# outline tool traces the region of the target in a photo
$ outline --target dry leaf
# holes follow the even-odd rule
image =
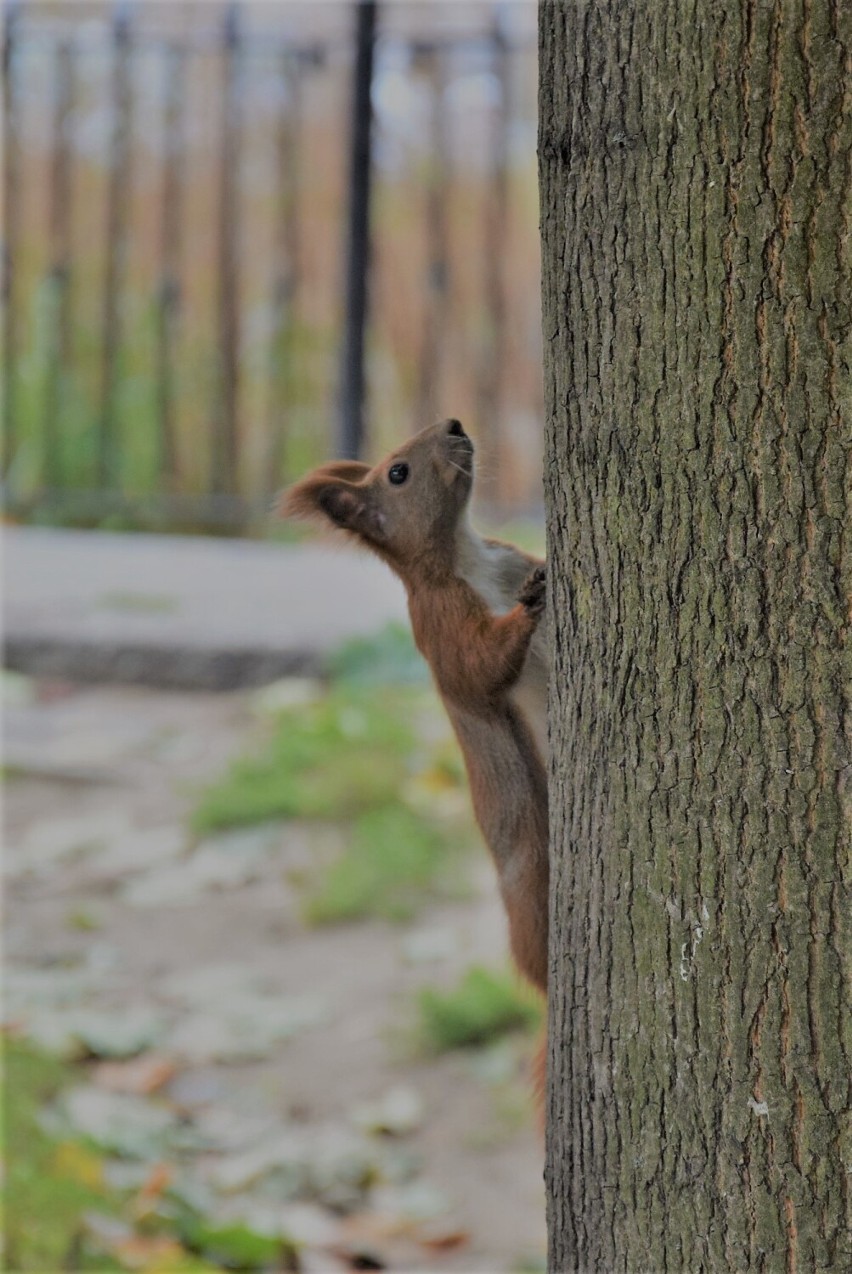
[[[164,1236],[135,1236],[117,1242],[112,1246],[110,1254],[120,1260],[125,1267],[136,1270],[160,1270],[163,1265],[176,1264],[186,1255],[185,1250],[179,1242]]]
[[[160,1054],[154,1053],[148,1053],[126,1061],[104,1062],[96,1066],[92,1072],[93,1081],[100,1087],[112,1092],[127,1093],[138,1095],[147,1095],[158,1090],[176,1074],[177,1066],[172,1060]]]
[[[133,1203],[134,1214],[138,1219],[150,1213],[155,1207],[166,1188],[171,1184],[174,1174],[173,1168],[169,1164],[161,1163],[153,1167],[139,1191]]]
[[[451,1228],[441,1229],[437,1227],[426,1227],[417,1234],[417,1241],[420,1245],[428,1250],[437,1252],[452,1251],[467,1245],[470,1241],[470,1233],[460,1228]]]
[[[61,1142],[56,1147],[53,1158],[53,1168],[57,1175],[68,1178],[94,1189],[100,1189],[104,1183],[102,1160],[86,1148],[74,1142]]]

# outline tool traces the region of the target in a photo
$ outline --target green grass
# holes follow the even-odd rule
[[[297,1246],[285,1239],[264,1236],[239,1223],[222,1225],[195,1218],[187,1218],[179,1226],[182,1241],[189,1251],[227,1270],[250,1271],[299,1269]],[[211,1268],[206,1265],[197,1268]]]
[[[543,1021],[543,1009],[536,994],[520,984],[517,975],[492,972],[480,966],[475,966],[468,970],[456,988],[446,992],[431,988],[422,989],[419,995],[420,1036],[427,1051],[439,1053],[462,1048],[483,1046],[510,1032],[532,1030]]]
[[[336,690],[318,702],[283,712],[275,721],[270,739],[254,755],[237,759],[223,778],[203,794],[193,818],[194,829],[201,833],[284,817],[347,819],[395,800],[409,772],[409,760],[415,741],[409,720],[413,702],[398,690]]]
[[[430,683],[429,667],[416,649],[409,625],[391,621],[374,636],[354,639],[344,644],[334,655],[331,662],[331,673],[337,683],[354,687],[384,685],[422,685]]]
[[[304,916],[312,924],[332,923],[373,916],[399,921],[409,919],[429,895],[459,896],[461,889],[458,867],[458,841],[399,803],[393,803],[362,815],[356,822],[350,843],[342,857],[325,872],[322,879],[308,894]]]
[[[400,625],[390,625],[374,638],[347,643],[334,660],[336,685],[318,700],[283,709],[272,720],[267,737],[250,755],[237,758],[223,777],[202,794],[192,822],[198,834],[280,818],[296,818],[343,824],[345,847],[336,861],[304,876],[304,917],[310,924],[328,924],[375,916],[396,921],[408,919],[430,898],[458,897],[465,893],[461,857],[472,840],[463,766],[431,692],[418,687],[426,672],[408,631]]]
[[[4,1043],[4,1143],[7,1172],[4,1193],[6,1232],[4,1269],[47,1271],[73,1267],[91,1269],[112,1267],[98,1258],[86,1259],[79,1238],[82,1214],[89,1210],[105,1213],[118,1213],[121,1201],[100,1185],[99,1159],[84,1147],[71,1143],[57,1144],[40,1129],[37,1111],[75,1077],[68,1066],[15,1039]]]
[[[296,1249],[286,1241],[266,1238],[241,1225],[222,1226],[167,1198],[163,1212],[154,1209],[145,1218],[137,1211],[135,1199],[104,1184],[101,1151],[83,1138],[56,1140],[41,1129],[38,1112],[66,1087],[81,1080],[81,1069],[56,1059],[20,1039],[4,1038],[3,1126],[6,1173],[2,1199],[6,1230],[2,1264],[3,1270],[51,1272],[69,1269],[84,1271],[157,1270],[168,1268],[173,1274],[198,1274],[224,1268],[250,1271],[268,1268],[284,1268],[283,1259],[294,1255]],[[136,1253],[127,1252],[126,1265],[116,1253],[108,1254],[86,1237],[85,1215],[89,1213],[118,1217],[136,1236]],[[167,1262],[160,1261],[153,1255],[157,1238],[170,1241]]]

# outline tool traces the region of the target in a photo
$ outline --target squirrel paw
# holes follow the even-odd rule
[[[518,601],[527,611],[532,618],[539,618],[542,614],[544,609],[546,596],[546,570],[544,566],[538,566],[530,573],[524,582],[518,595]]]

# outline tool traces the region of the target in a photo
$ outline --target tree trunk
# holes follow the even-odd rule
[[[841,1140],[849,1108],[852,1043],[842,975],[850,952],[849,911],[843,904],[844,826],[844,637],[849,578],[841,558],[850,444],[840,401],[849,388],[849,292],[842,279],[843,211],[852,115],[844,106],[842,31],[852,8],[817,0],[765,3],[723,0],[563,0],[540,9],[540,155],[551,619],[556,647],[551,706],[552,921],[547,1176],[552,1271],[805,1271],[850,1269]]]

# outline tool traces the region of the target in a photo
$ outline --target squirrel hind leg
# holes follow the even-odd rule
[[[504,863],[500,871],[501,892],[508,920],[510,946],[515,963],[525,978],[546,995],[548,982],[549,876],[546,846],[543,850],[537,835],[518,849],[513,857],[516,870]]]

